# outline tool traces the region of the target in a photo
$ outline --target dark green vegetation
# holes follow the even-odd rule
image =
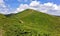
[[[60,17],[58,17],[50,15],[36,11],[34,10],[28,9],[26,10],[16,14],[4,15],[0,14],[0,28],[1,32],[0,30],[0,36],[60,36]]]

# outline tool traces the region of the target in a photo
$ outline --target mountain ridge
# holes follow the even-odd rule
[[[25,10],[16,14],[9,15],[11,14],[7,15],[0,15],[0,28],[1,26],[4,31],[5,31],[3,36],[60,36],[60,31],[59,33],[60,29],[60,17],[58,17],[50,15],[37,11],[29,9]]]

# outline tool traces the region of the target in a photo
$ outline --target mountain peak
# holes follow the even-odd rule
[[[31,9],[27,9],[23,11],[15,14],[4,15],[7,16],[6,18],[3,15],[0,15],[0,27],[3,27],[3,29],[5,33],[4,34],[6,34],[6,36],[15,36],[15,35],[18,35],[18,36],[32,36],[32,35],[35,36],[36,35],[37,36],[37,35],[40,36],[40,35],[43,35],[43,36],[50,36],[51,35],[51,36],[56,36],[56,34],[58,34],[57,36],[60,36],[60,32],[59,31],[60,31],[60,28],[59,27],[60,27],[60,18],[57,18],[55,16],[50,15],[37,11]],[[14,33],[12,34],[12,33]],[[0,32],[1,33],[1,32]],[[58,34],[59,33],[59,34]],[[26,35],[27,34],[27,35]]]

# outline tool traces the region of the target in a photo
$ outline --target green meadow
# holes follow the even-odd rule
[[[7,15],[0,14],[0,36],[60,36],[60,17],[51,15],[37,11],[30,9],[26,9],[28,10],[25,10],[21,12],[15,14],[11,14]]]

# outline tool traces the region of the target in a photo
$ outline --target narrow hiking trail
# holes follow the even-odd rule
[[[34,12],[31,10],[33,12],[27,12],[27,14],[22,15],[21,18],[25,17]],[[30,11],[30,10],[29,9],[29,11]]]
[[[5,30],[3,30],[3,27],[0,27],[0,36],[4,36],[5,34]]]
[[[3,36],[4,34],[4,30],[0,29],[0,36]]]
[[[28,14],[23,13],[25,14],[21,15],[20,19],[21,18],[23,18],[31,14],[32,13],[34,12],[31,10],[28,10],[33,12],[25,12]],[[24,23],[23,20],[19,20],[20,23]],[[18,18],[17,17],[17,19],[18,19]]]
[[[0,28],[0,36],[2,36],[2,30]]]

